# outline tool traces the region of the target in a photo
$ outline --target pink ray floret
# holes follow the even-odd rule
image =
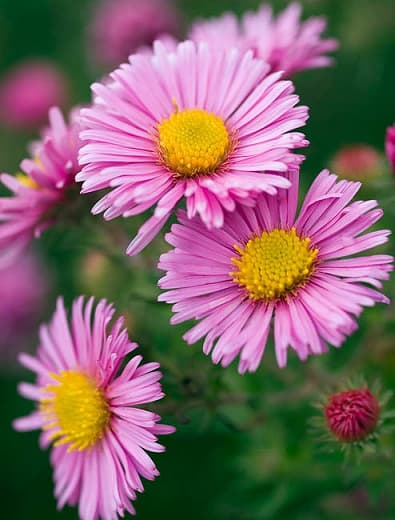
[[[225,212],[234,210],[236,202],[249,206],[253,205],[258,192],[276,194],[278,188],[287,188],[291,184],[281,173],[298,171],[303,156],[294,154],[293,149],[308,145],[304,135],[293,130],[305,124],[308,114],[306,106],[296,106],[298,100],[292,82],[280,80],[281,73],[267,75],[268,67],[263,61],[254,59],[251,52],[213,50],[205,44],[197,45],[191,42],[183,42],[171,53],[159,41],[154,47],[153,55],[135,55],[130,57],[130,61],[111,74],[111,82],[92,85],[95,96],[93,107],[82,110],[81,120],[82,124],[80,162],[83,170],[77,176],[77,181],[83,181],[82,194],[105,189],[111,190],[92,208],[95,214],[104,212],[104,219],[135,216],[156,205],[153,216],[143,225],[129,247],[128,254],[137,254],[155,237],[181,199],[185,197],[188,217],[199,215],[208,229],[222,227]],[[176,171],[164,162],[160,149],[158,125],[178,113],[196,109],[222,121],[231,141],[226,157],[217,169],[187,176]]]
[[[204,41],[217,48],[228,48],[237,47],[244,50],[251,49],[257,57],[264,59],[270,66],[272,71],[282,70],[287,77],[301,70],[329,66],[333,59],[326,54],[337,49],[339,43],[334,39],[323,39],[322,34],[326,27],[326,20],[322,17],[313,17],[303,22],[300,20],[302,8],[299,3],[293,2],[282,12],[274,18],[271,6],[263,4],[256,12],[248,12],[244,14],[240,22],[234,14],[226,13],[217,18],[197,21],[192,27],[189,34],[190,39],[197,42]]]
[[[336,176],[324,170],[317,177],[307,193],[298,216],[296,212],[298,201],[298,184],[295,179],[290,190],[282,190],[275,198],[262,193],[254,208],[238,206],[234,212],[228,215],[222,229],[208,232],[198,218],[189,221],[184,211],[179,211],[179,223],[173,225],[166,239],[174,248],[160,257],[159,268],[167,272],[158,284],[165,291],[158,300],[173,304],[174,315],[171,322],[175,324],[192,319],[200,321],[183,337],[190,345],[205,337],[203,348],[206,354],[212,353],[213,362],[227,366],[240,354],[239,372],[256,371],[262,357],[273,322],[275,353],[279,367],[285,367],[289,346],[304,361],[308,356],[326,353],[328,344],[338,347],[357,329],[357,318],[365,306],[372,306],[377,302],[388,303],[388,299],[380,292],[381,280],[387,280],[392,269],[393,257],[383,254],[353,256],[359,253],[385,243],[390,232],[384,229],[363,233],[383,216],[375,201],[360,201],[350,202],[360,187],[359,182],[338,181]],[[310,256],[310,272],[283,297],[254,299],[245,287],[234,281],[235,259],[238,255],[235,245],[244,249],[247,243],[264,233],[273,235],[273,230],[296,234]],[[282,277],[283,261],[280,253],[273,269]],[[256,286],[256,296],[263,287]],[[261,263],[257,262],[255,269],[261,268]],[[262,284],[270,283],[262,277]]]
[[[165,448],[156,441],[159,434],[169,434],[174,431],[174,427],[160,424],[160,416],[139,406],[161,399],[164,395],[159,381],[161,377],[158,363],[142,363],[142,355],[133,356],[124,364],[126,358],[138,345],[129,341],[127,331],[123,327],[123,317],[113,322],[114,307],[102,299],[94,309],[93,297],[85,302],[82,296],[73,302],[71,321],[69,325],[62,298],[58,299],[56,311],[50,324],[42,327],[40,331],[40,343],[36,357],[20,354],[20,362],[35,373],[37,377],[35,384],[21,383],[18,390],[25,397],[39,403],[37,410],[30,415],[16,420],[13,427],[20,431],[42,429],[40,443],[43,448],[48,447],[54,439],[59,438],[59,429],[62,423],[57,424],[44,413],[43,403],[68,377],[78,385],[80,381],[94,381],[97,389],[92,399],[95,404],[99,396],[106,401],[108,418],[101,436],[90,447],[75,449],[67,442],[55,442],[51,454],[51,462],[54,469],[55,493],[59,510],[66,504],[73,505],[78,504],[80,519],[85,520],[115,520],[125,512],[136,513],[132,504],[137,492],[143,492],[141,477],[152,480],[160,473],[146,451],[162,452]],[[64,394],[61,413],[70,420],[70,412],[64,406]],[[82,429],[84,421],[92,421],[92,415],[83,415],[80,419]],[[83,407],[87,398],[83,393],[79,401]],[[80,442],[79,438],[72,432],[73,440]],[[71,408],[78,417],[79,408]],[[76,407],[75,397],[71,396],[71,401]]]
[[[42,139],[32,145],[32,158],[23,160],[20,166],[23,174],[15,176],[3,173],[0,177],[1,181],[14,195],[6,197],[0,197],[0,264],[13,257],[33,239],[39,237],[42,231],[49,227],[55,219],[56,209],[65,199],[67,189],[74,184],[76,174],[79,170],[77,158],[79,145],[79,111],[72,111],[69,125],[65,122],[59,109],[54,107],[49,112],[50,125],[43,133]]]

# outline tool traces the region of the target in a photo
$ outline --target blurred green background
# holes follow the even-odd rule
[[[342,454],[322,451],[308,425],[309,418],[316,413],[313,406],[322,390],[350,376],[362,374],[370,381],[378,379],[387,390],[395,388],[394,307],[379,306],[364,312],[358,332],[338,350],[332,348],[326,356],[301,363],[291,355],[286,370],[276,368],[270,344],[259,370],[255,374],[239,377],[235,364],[225,370],[214,366],[201,352],[200,346],[187,347],[180,338],[187,326],[169,327],[169,307],[152,303],[157,293],[155,259],[164,246],[160,240],[139,259],[130,263],[120,260],[114,263],[99,255],[94,274],[86,257],[89,249],[82,234],[61,229],[50,230],[38,246],[55,283],[44,319],[50,317],[56,294],[64,294],[68,303],[79,293],[91,293],[114,300],[121,312],[127,313],[132,338],[140,343],[146,358],[159,359],[163,365],[165,390],[170,397],[157,407],[169,423],[177,425],[178,433],[163,440],[168,450],[155,458],[161,473],[160,479],[146,485],[146,491],[136,502],[138,517],[143,519],[166,518],[186,518],[200,520],[315,520],[319,519],[358,520],[371,519],[390,520],[395,518],[395,497],[393,492],[394,458],[385,458],[380,450],[359,464],[344,464]],[[310,119],[305,130],[311,143],[303,169],[305,187],[322,167],[327,167],[336,151],[342,146],[355,143],[368,143],[383,153],[385,128],[395,121],[395,0],[304,0],[304,17],[324,14],[328,19],[327,35],[340,39],[340,49],[336,54],[336,65],[332,68],[302,72],[295,78],[296,88],[303,103],[310,106]],[[56,62],[68,77],[72,105],[90,100],[89,84],[101,74],[89,63],[86,42],[86,27],[95,2],[84,0],[73,2],[62,0],[0,0],[0,74],[16,62],[29,57],[46,57]],[[0,518],[18,520],[77,519],[77,510],[68,508],[56,514],[48,454],[39,450],[36,433],[17,434],[10,425],[13,419],[30,411],[31,404],[16,395],[16,383],[31,376],[15,365],[2,362],[0,369],[1,420],[0,425]],[[178,2],[186,26],[193,18],[217,15],[225,10],[239,12],[260,5],[257,1],[186,0]],[[0,170],[15,172],[29,142],[35,135],[0,128]],[[379,198],[386,212],[384,225],[392,227],[395,212],[391,198],[395,185],[384,159],[379,179],[363,187],[363,197]],[[386,434],[380,442],[388,449],[394,446],[394,435]],[[386,283],[386,293],[394,297],[395,282]],[[272,1],[275,11],[287,6],[284,1]],[[394,251],[393,245],[379,251]],[[20,346],[23,350],[31,348],[34,344]]]

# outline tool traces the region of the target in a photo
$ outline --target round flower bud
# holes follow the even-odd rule
[[[363,440],[367,438],[375,429],[379,420],[380,410],[378,399],[372,394],[368,388],[362,388],[343,391],[330,396],[327,403],[324,408],[327,424],[332,433],[339,441],[349,443]]]
[[[349,180],[360,180],[365,182],[378,176],[381,172],[382,160],[380,155],[376,149],[366,144],[355,144],[342,147],[335,155],[332,161],[333,169],[339,176]]]

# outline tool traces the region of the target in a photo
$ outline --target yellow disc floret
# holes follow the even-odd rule
[[[187,109],[182,111],[173,113],[169,118],[164,120],[158,125],[159,139],[158,143],[160,156],[165,165],[178,177],[193,177],[197,175],[215,173],[227,157],[231,146],[231,142],[228,131],[222,119],[213,114],[200,109]]]
[[[237,267],[236,271],[230,273],[234,282],[246,289],[249,298],[256,300],[273,301],[283,299],[293,293],[307,281],[314,269],[319,249],[311,247],[310,239],[299,237],[294,227],[290,230],[276,229],[269,232],[264,231],[261,235],[250,239],[245,246],[234,246],[239,255],[232,259],[232,263]]]
[[[94,379],[76,371],[61,371],[60,374],[51,374],[58,384],[49,385],[44,389],[47,396],[40,400],[40,410],[47,422],[45,429],[55,429],[52,437],[55,441],[55,445],[69,444],[68,451],[79,450],[81,451],[93,446],[103,435],[110,419],[110,412],[108,403],[102,391]]]
[[[40,186],[30,177],[22,173],[18,173],[17,172],[16,177],[20,184],[24,185],[26,187],[34,189],[40,189]]]

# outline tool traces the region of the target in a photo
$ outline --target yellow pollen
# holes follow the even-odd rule
[[[40,189],[40,187],[33,179],[26,175],[22,173],[18,173],[17,172],[16,177],[20,184],[24,185],[26,187],[34,189]]]
[[[52,378],[59,383],[44,387],[45,392],[48,396],[40,400],[40,410],[47,421],[45,429],[55,429],[52,437],[55,445],[69,444],[68,451],[77,450],[81,451],[91,447],[102,438],[110,419],[110,412],[108,403],[102,391],[95,380],[79,372],[73,371],[61,371],[60,374],[51,374]]]
[[[290,294],[292,294],[308,280],[314,269],[319,249],[311,247],[310,238],[299,238],[294,227],[290,230],[276,229],[269,232],[264,232],[259,236],[250,239],[245,246],[233,246],[238,253],[238,257],[232,259],[232,263],[237,267],[236,271],[230,273],[234,282],[246,289],[250,299],[255,300],[273,301],[284,299]]]
[[[200,109],[188,109],[178,112],[176,105],[176,111],[167,119],[158,124],[159,138],[158,143],[160,156],[165,165],[178,177],[193,177],[197,175],[214,173],[226,159],[231,147],[231,140],[227,129],[222,119],[213,114]]]

